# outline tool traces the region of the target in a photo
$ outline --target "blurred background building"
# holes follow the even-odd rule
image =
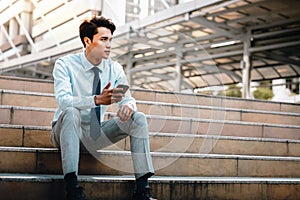
[[[57,58],[69,53],[82,51],[82,45],[78,35],[78,26],[84,18],[94,15],[103,15],[113,19],[117,26],[117,30],[114,36],[112,57],[123,65],[129,79],[132,88],[142,88],[156,90],[174,91],[220,95],[227,95],[237,90],[236,96],[241,96],[245,98],[261,98],[256,94],[272,92],[263,99],[291,102],[300,102],[299,92],[300,62],[300,0],[294,0],[123,0],[0,0],[0,48],[0,75],[7,75],[43,79],[52,79],[52,72],[54,64]]]

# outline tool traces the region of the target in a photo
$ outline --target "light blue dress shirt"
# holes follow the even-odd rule
[[[53,122],[57,121],[61,113],[68,107],[74,107],[80,110],[82,123],[90,123],[90,112],[91,108],[96,107],[92,93],[94,74],[91,68],[96,67],[88,61],[85,55],[85,51],[75,54],[70,54],[58,59],[55,64],[53,72],[54,82],[54,92],[56,100],[58,104],[58,108],[55,113],[53,120]],[[111,85],[110,88],[115,88],[119,84],[128,84],[123,68],[118,62],[113,61],[110,59],[103,59],[101,63],[97,66],[100,70],[99,76],[101,81],[101,91],[110,81]],[[135,99],[131,95],[130,91],[128,89],[122,101],[117,104],[121,105],[126,104],[131,104],[136,112],[137,109]],[[108,107],[104,105],[100,105],[101,109],[101,121],[103,121],[105,112]]]

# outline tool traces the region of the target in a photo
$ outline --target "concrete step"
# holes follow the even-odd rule
[[[49,93],[53,93],[53,81],[37,79],[33,79],[17,77],[9,76],[0,76],[0,89],[14,90],[27,91],[38,92]]]
[[[239,177],[181,177],[159,176],[155,176],[149,179],[152,191],[158,199],[169,200],[187,200],[206,199],[223,200],[225,195],[227,199],[236,200],[266,199],[279,200],[296,200],[300,199],[300,178],[261,178]],[[64,191],[65,186],[62,175],[21,174],[0,174],[0,189],[1,197],[6,200],[14,200],[18,197],[24,200],[42,200],[64,199],[65,194]],[[134,186],[134,177],[130,176],[83,176],[79,175],[79,183],[85,188],[85,192],[89,200],[94,200],[98,199],[107,200],[126,200],[131,199],[132,193]]]
[[[282,112],[243,109],[219,107],[206,106],[171,103],[157,102],[141,101],[137,101],[137,105],[140,111],[150,115],[171,116],[194,118],[204,119],[225,120],[240,121],[251,122],[270,123],[279,124],[300,125],[300,113]],[[114,108],[113,111],[117,110],[117,108]]]
[[[300,157],[300,140],[277,139],[265,138],[254,138],[244,137],[224,136],[202,135],[169,133],[156,133],[150,132],[150,147],[152,152],[195,153],[202,153],[204,152],[212,154],[248,155],[277,156],[293,156]],[[16,125],[0,125],[0,146],[17,147],[53,148],[53,146],[50,140],[50,134],[51,128],[49,127],[28,126]],[[107,149],[116,150],[130,150],[130,142],[128,138]]]
[[[160,116],[156,115],[147,115],[149,126],[149,131],[154,132],[181,133],[188,133],[206,135],[212,135],[235,136],[248,137],[293,139],[300,140],[300,131],[299,133],[300,126],[292,125],[285,125],[266,123],[232,121],[208,119],[202,119],[183,117]],[[45,109],[29,107],[17,107],[0,105],[0,124],[24,125],[39,126],[49,126],[53,117],[55,109]],[[114,113],[108,113],[105,117],[109,118],[114,116]]]
[[[1,105],[22,106],[34,107],[39,108],[56,108],[58,107],[55,99],[53,94],[51,93],[30,92],[26,91],[10,90],[0,90],[0,99]]]
[[[132,89],[131,91],[133,96],[138,100],[161,102],[174,103],[196,105],[208,106],[233,108],[255,110],[275,111],[280,112],[291,112],[300,113],[300,105],[298,104],[287,103],[256,100],[243,99],[239,98],[234,98],[215,96],[204,95],[190,94],[171,92],[155,91],[138,89]],[[36,92],[43,93],[53,93],[53,82],[34,79],[29,79],[14,77],[10,77],[0,76],[0,89],[9,90],[15,90]]]
[[[300,113],[282,112],[255,110],[243,109],[220,107],[216,107],[197,105],[193,105],[173,103],[156,102],[148,101],[141,101],[137,100],[137,105],[140,111],[144,113],[149,115],[172,116],[187,117],[194,118],[227,120],[270,123],[281,124],[300,125]],[[58,108],[53,94],[47,93],[25,92],[21,91],[9,90],[2,90],[0,99],[1,105],[20,106],[42,108]],[[115,105],[109,107],[108,111],[117,111],[117,106]]]
[[[163,176],[204,176],[255,177],[300,177],[300,171],[298,170],[300,166],[300,157],[261,156],[230,155],[212,154],[180,153],[153,152],[151,154],[156,171],[156,175]],[[0,171],[4,173],[27,173],[50,174],[62,174],[61,166],[60,153],[56,148],[35,148],[13,147],[0,147],[0,154],[1,160]],[[79,169],[80,174],[118,175],[127,175],[133,173],[131,154],[129,151],[98,150],[94,155],[96,159],[89,153],[81,153]]]

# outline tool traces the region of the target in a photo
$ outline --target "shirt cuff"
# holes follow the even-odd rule
[[[135,111],[136,111],[136,107],[135,104],[134,104],[130,102],[129,102],[125,105],[127,105]]]

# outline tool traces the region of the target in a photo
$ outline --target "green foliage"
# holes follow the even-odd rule
[[[269,100],[272,99],[272,98],[274,95],[271,89],[267,88],[257,88],[253,93],[254,97],[257,99],[265,100]]]
[[[242,88],[236,85],[230,85],[226,91],[223,91],[218,94],[222,96],[235,97],[242,97],[241,89]]]

